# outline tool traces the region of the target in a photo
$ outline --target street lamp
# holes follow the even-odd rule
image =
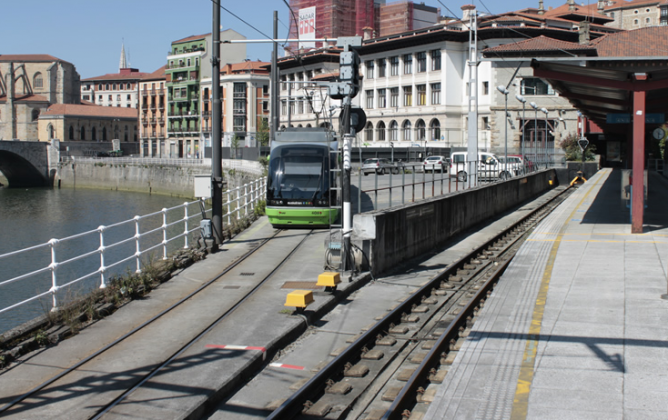
[[[526,164],[525,159],[524,151],[525,129],[526,124],[525,123],[525,112],[526,100],[522,95],[516,94],[515,98],[523,104],[522,123],[522,136],[520,142],[520,152],[522,159],[523,164],[522,173],[524,173]]]
[[[505,100],[505,158],[504,162],[506,166],[506,170],[507,172],[508,164],[507,141],[508,121],[508,94],[510,93],[504,85],[500,85],[496,87],[500,93],[504,94]]]
[[[537,133],[538,129],[537,124],[537,112],[539,108],[538,107],[535,102],[531,102],[530,105],[534,110],[535,111],[534,122],[534,158],[536,161],[536,165],[537,163]]]
[[[547,146],[548,140],[548,127],[547,120],[548,112],[546,108],[541,108],[541,113],[542,111],[545,115],[545,158],[546,170],[548,167],[548,150]]]

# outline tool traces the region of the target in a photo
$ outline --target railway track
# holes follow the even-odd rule
[[[76,413],[67,418],[102,418],[158,374],[167,369],[189,348],[222,322],[256,293],[293,255],[304,243],[313,231],[296,232],[292,231],[276,231],[273,236],[265,238],[228,266],[219,274],[206,282],[194,291],[135,328],[76,363],[64,369],[35,387],[0,407],[0,416],[24,418],[41,414],[30,412],[34,408],[45,413],[51,412],[42,402],[52,399],[64,399],[70,397],[78,404]],[[165,326],[160,324],[179,318],[179,311],[191,311],[215,288],[225,288],[224,284],[253,271],[253,285],[240,293],[234,304],[220,309],[219,313],[205,313],[187,338],[181,337],[174,343],[165,344],[163,348],[156,349],[150,356],[139,357],[132,353],[145,350],[133,348],[133,343],[141,336],[145,341],[147,335],[164,333]],[[272,240],[281,242],[280,250],[271,252],[271,263],[259,264],[257,259],[268,260],[267,255],[257,255]],[[123,366],[113,365],[120,357],[124,360]],[[104,360],[109,360],[112,366],[103,365]],[[81,409],[81,397],[85,400],[85,407]],[[86,391],[95,389],[86,399]],[[129,365],[135,360],[136,365]]]
[[[447,370],[495,284],[532,228],[564,199],[569,190],[563,192],[441,272],[354,340],[332,360],[322,367],[291,396],[273,404],[268,419],[318,418],[335,419],[363,419],[367,420],[420,418],[410,415],[422,412],[435,391],[433,387],[447,379]]]

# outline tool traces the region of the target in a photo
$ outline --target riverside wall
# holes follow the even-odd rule
[[[152,194],[157,194],[194,199],[194,175],[211,174],[211,167],[201,166],[186,166],[173,164],[133,163],[122,161],[114,162],[112,158],[101,161],[87,160],[62,162],[59,166],[57,179],[54,180],[54,188],[88,188],[138,192]],[[262,169],[245,171],[241,168],[236,167],[232,170],[224,170],[223,176],[226,189],[231,189],[255,179],[260,175]]]

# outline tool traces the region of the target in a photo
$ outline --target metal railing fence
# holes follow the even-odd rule
[[[96,288],[106,288],[112,277],[131,272],[140,273],[153,258],[167,259],[170,253],[180,248],[188,248],[199,230],[201,218],[210,216],[211,209],[205,209],[203,215],[201,201],[192,201],[156,212],[108,225],[103,225],[95,229],[0,255],[0,268],[11,259],[19,259],[19,273],[0,269],[0,315],[4,316],[9,312],[32,302],[33,306],[22,317],[24,322],[37,316],[46,309],[43,301],[38,303],[43,298],[51,297],[51,310],[57,310],[66,298],[87,293]],[[265,199],[266,179],[264,177],[223,193],[223,220],[230,224],[236,219],[249,215],[254,211],[259,200]]]
[[[481,183],[504,181],[504,177],[499,175],[504,172],[506,167],[503,163],[492,165],[485,165],[478,161],[459,162],[447,165],[447,172],[440,173],[438,169],[425,171],[422,163],[400,163],[393,167],[386,167],[387,176],[374,173],[373,188],[364,188],[362,170],[358,174],[358,213],[362,213],[363,194],[372,195],[373,209],[377,210],[428,198],[470,188]],[[525,161],[524,165],[511,163],[507,165],[510,178],[545,169],[554,165],[550,162],[542,162]],[[387,200],[379,208],[379,198],[380,194],[387,194]],[[379,186],[379,180],[387,179],[387,186]],[[473,167],[477,168],[477,176],[468,175],[474,173]],[[400,176],[400,182],[395,184],[397,176]],[[396,199],[396,195],[400,195],[400,199]]]

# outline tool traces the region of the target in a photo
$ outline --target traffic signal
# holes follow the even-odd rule
[[[359,68],[360,62],[359,55],[354,51],[345,51],[340,54],[340,72],[339,81],[348,84],[350,87],[347,93],[351,98],[356,96],[359,90]]]

